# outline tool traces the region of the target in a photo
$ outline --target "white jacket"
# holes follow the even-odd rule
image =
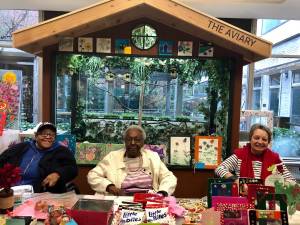
[[[96,167],[89,171],[87,176],[88,182],[93,190],[101,194],[107,194],[106,189],[109,184],[114,184],[117,188],[121,188],[121,185],[124,180],[126,176],[126,170],[124,162],[125,149],[120,149],[122,150],[113,151],[108,154],[98,163]],[[153,183],[153,190],[157,192],[158,191],[166,191],[170,195],[174,193],[177,183],[177,179],[172,172],[168,170],[164,163],[160,159],[157,153],[150,150],[146,150],[142,148],[141,151],[143,163],[142,168],[152,177]]]

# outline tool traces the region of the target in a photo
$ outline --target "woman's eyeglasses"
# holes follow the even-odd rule
[[[42,132],[37,135],[39,135],[43,137],[46,137],[55,138],[56,134],[54,133],[46,132]]]

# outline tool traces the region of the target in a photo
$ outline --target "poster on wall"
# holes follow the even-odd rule
[[[174,137],[170,137],[170,153],[169,158],[170,156],[170,163],[168,163],[172,166],[180,166],[189,167],[191,164],[191,137],[187,136],[176,136]]]
[[[19,128],[20,116],[20,103],[21,91],[22,75],[22,71],[12,70],[0,70],[0,109],[2,121],[2,128],[13,129],[17,129]],[[5,117],[5,122],[4,120]]]
[[[222,139],[222,138],[223,137],[213,136],[195,136],[195,152],[194,150],[195,156],[195,167],[199,169],[203,168],[204,169],[215,169],[221,162]]]

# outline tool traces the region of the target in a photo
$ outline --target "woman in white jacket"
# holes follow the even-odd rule
[[[177,182],[177,178],[173,174],[160,159],[157,153],[143,148],[146,137],[145,131],[139,126],[131,125],[124,132],[123,137],[125,145],[125,149],[123,149],[111,152],[107,155],[98,163],[96,167],[89,171],[87,176],[88,182],[93,190],[100,194],[125,195],[131,195],[138,192],[140,193],[147,192],[150,190],[163,194],[165,196],[173,194],[175,190]]]

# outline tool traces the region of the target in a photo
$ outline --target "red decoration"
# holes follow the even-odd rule
[[[1,168],[0,169],[0,188],[4,188],[6,190],[10,189],[11,187],[12,186],[16,184],[21,178],[21,170],[20,168],[8,163],[7,163]]]

